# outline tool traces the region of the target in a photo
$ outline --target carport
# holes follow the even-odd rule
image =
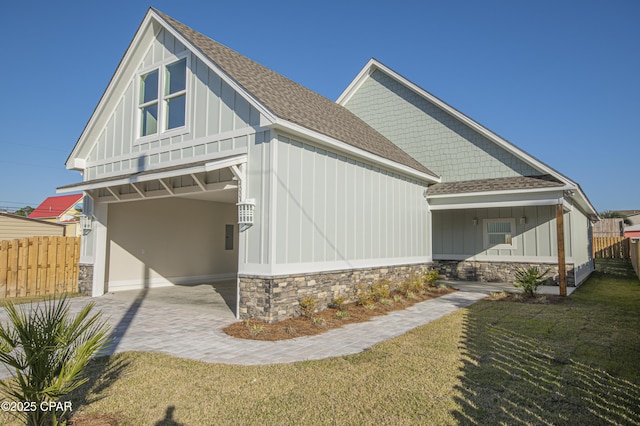
[[[83,214],[84,244],[81,263],[93,263],[93,281],[92,296],[131,290],[139,291],[164,287],[176,287],[171,291],[157,292],[156,298],[165,293],[183,302],[191,300],[196,305],[200,304],[196,289],[201,286],[216,294],[237,313],[237,286],[239,239],[237,203],[246,161],[246,154],[172,167],[163,168],[85,182],[60,188],[60,193],[82,189],[85,193],[85,210]],[[139,163],[143,170],[146,166],[146,159],[141,159]],[[177,297],[179,291],[184,291],[184,297]]]

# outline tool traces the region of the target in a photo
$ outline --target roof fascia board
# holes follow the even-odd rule
[[[496,143],[522,160],[530,164],[534,167],[544,172],[553,176],[568,185],[578,187],[578,185],[570,179],[519,148],[449,105],[375,59],[371,58],[357,76],[339,97],[336,102],[344,106],[357,90],[374,71],[378,69],[395,79],[419,95],[461,121],[473,129]],[[578,192],[583,199],[587,208],[591,210],[593,215],[597,217],[597,212],[583,192],[578,188]]]
[[[272,127],[276,130],[282,130],[297,136],[308,138],[323,145],[334,149],[377,164],[401,174],[411,176],[418,179],[432,183],[440,183],[440,178],[421,172],[409,167],[345,143],[331,137],[283,119],[278,118]]]
[[[529,189],[511,190],[491,191],[469,192],[445,194],[427,195],[427,199],[440,199],[464,197],[469,197],[493,195],[501,195],[524,194],[553,192],[573,190],[577,187],[566,185],[559,187],[535,188]]]
[[[213,70],[228,84],[236,91],[242,94],[243,97],[263,115],[267,118],[268,122],[273,123],[276,119],[275,115],[233,79],[205,54],[199,49],[191,43],[191,42],[153,10],[149,11],[157,21],[167,30],[209,67]]]
[[[160,171],[156,173],[149,173],[141,176],[135,175],[92,183],[90,182],[78,184],[70,187],[60,188],[55,189],[57,193],[63,193],[72,192],[80,190],[84,191],[120,185],[131,184],[138,182],[145,182],[163,179],[173,177],[198,173],[203,173],[245,163],[247,162],[247,155],[243,154],[235,157],[227,158],[218,161],[214,160],[205,164],[186,168],[167,171]]]
[[[553,198],[536,200],[520,201],[510,201],[488,202],[471,202],[448,204],[430,204],[430,211],[451,210],[461,210],[483,208],[519,207],[547,206],[550,205],[564,204],[564,200],[561,196],[560,198]]]
[[[341,94],[335,102],[343,106],[344,106],[359,89],[366,80],[366,79],[375,69],[375,64],[378,63],[374,58],[371,58],[347,87]]]

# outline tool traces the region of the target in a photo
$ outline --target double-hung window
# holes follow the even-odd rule
[[[511,218],[512,219],[483,219],[483,229],[484,247],[487,249],[515,249],[515,232],[516,230],[515,219]]]
[[[186,74],[187,62],[184,58],[174,62],[157,68],[140,76],[138,109],[139,107],[139,138],[186,126]]]

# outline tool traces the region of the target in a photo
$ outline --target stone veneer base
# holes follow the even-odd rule
[[[299,308],[299,301],[305,298],[312,298],[316,301],[318,310],[326,308],[336,297],[340,296],[344,298],[345,302],[354,302],[358,285],[369,286],[376,282],[387,280],[394,285],[398,285],[403,281],[415,274],[421,274],[430,268],[431,264],[420,264],[393,266],[373,268],[334,271],[266,277],[262,276],[239,275],[240,297],[240,318],[252,318],[270,322],[275,322],[300,315]]]
[[[438,270],[440,274],[450,279],[454,279],[467,281],[490,282],[515,282],[515,272],[519,269],[533,267],[537,267],[542,271],[549,269],[549,283],[557,285],[559,277],[557,264],[518,262],[497,262],[457,260],[434,260],[432,267]],[[575,286],[574,264],[566,264],[567,286]]]
[[[79,264],[78,292],[82,294],[90,296],[92,292],[93,280],[93,264]]]

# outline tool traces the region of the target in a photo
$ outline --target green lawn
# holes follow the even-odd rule
[[[90,384],[72,397],[74,407],[88,415],[109,415],[123,424],[305,424],[640,424],[640,280],[596,274],[564,303],[556,305],[532,305],[510,302],[483,301],[357,355],[296,364],[248,367],[209,364],[150,353],[128,353],[98,360],[93,364]]]

